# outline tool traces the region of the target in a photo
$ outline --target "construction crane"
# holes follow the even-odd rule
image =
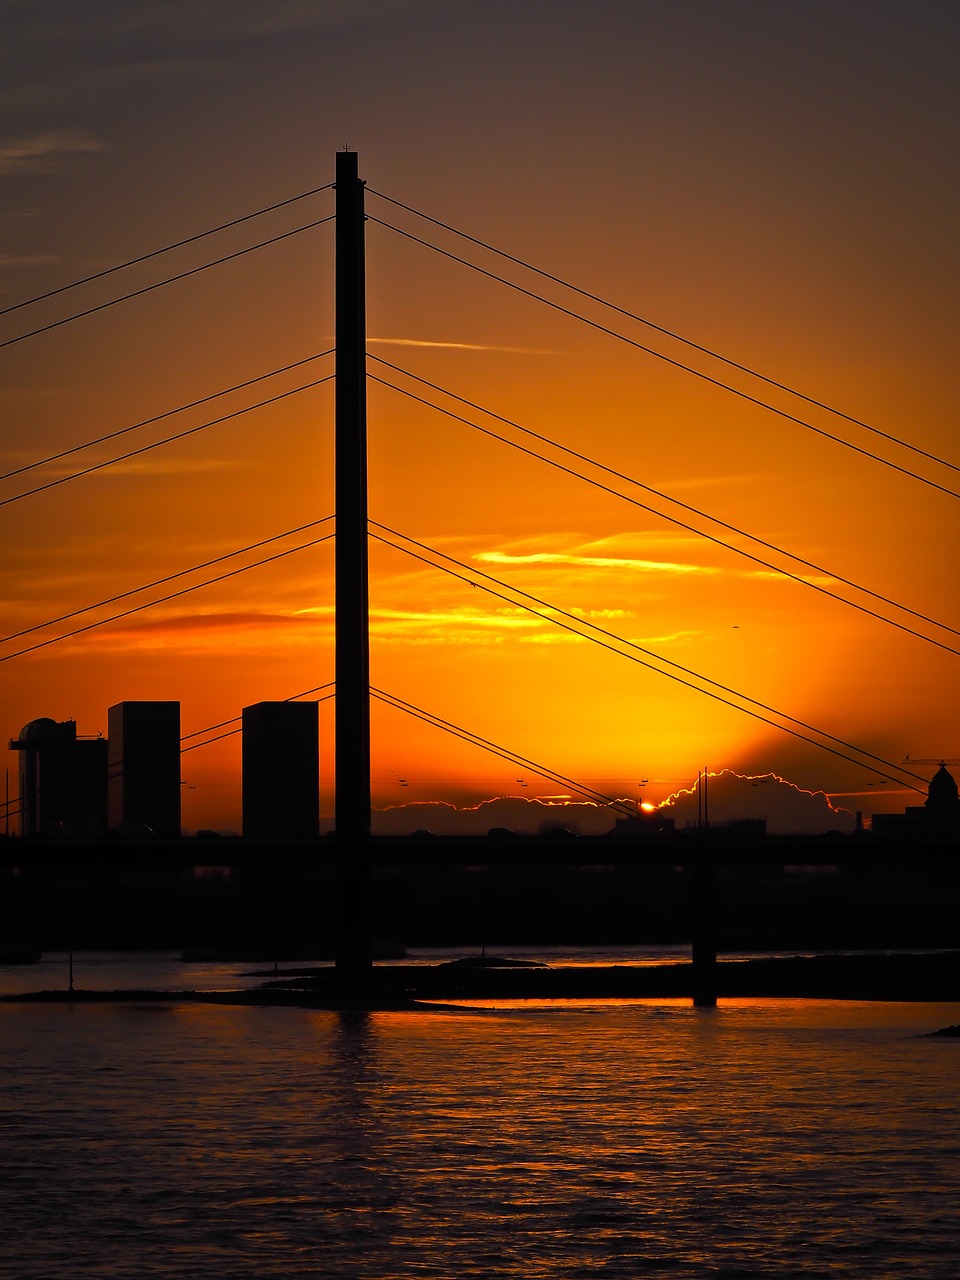
[[[935,758],[918,758],[907,755],[903,760],[903,764],[920,765],[936,765],[943,768],[947,765],[960,765],[960,758],[939,757]]]

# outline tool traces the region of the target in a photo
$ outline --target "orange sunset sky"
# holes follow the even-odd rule
[[[700,768],[777,775],[867,814],[920,802],[909,776],[865,758],[960,757],[958,246],[958,27],[955,3],[632,0],[276,0],[0,1],[0,308],[1,450],[5,474],[329,350],[333,346],[334,228],[329,221],[164,287],[15,342],[14,338],[333,214],[331,189],[92,283],[24,307],[16,304],[332,182],[336,151],[348,145],[366,182],[368,353],[517,424],[510,427],[370,359],[368,371],[618,490],[609,494],[373,380],[368,389],[370,519],[650,651],[636,656],[675,663],[848,744],[842,759],[382,544],[371,543],[371,669],[373,686],[607,795],[658,802],[695,780]],[[169,444],[27,497],[26,491],[334,373],[331,355],[2,482],[0,705],[5,740],[36,716],[76,720],[80,733],[106,732],[108,705],[126,699],[180,699],[184,735],[239,717],[242,706],[323,686],[334,678],[333,540],[19,657],[18,650],[333,531],[331,523],[17,639],[17,633],[334,514],[332,380]],[[372,712],[374,806],[566,795],[564,788],[374,701]],[[239,829],[239,736],[184,754],[184,828]],[[858,420],[858,424],[773,387],[390,204],[385,195]],[[332,816],[334,702],[321,703],[322,812]],[[570,309],[566,315],[403,236],[403,230]],[[639,343],[782,410],[778,415],[631,345]],[[782,568],[919,633],[915,636],[777,572]],[[620,480],[522,435],[521,426],[620,473]]]

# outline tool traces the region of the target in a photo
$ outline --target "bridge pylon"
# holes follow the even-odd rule
[[[335,824],[338,887],[336,968],[348,979],[361,977],[372,965],[368,909],[371,808],[370,779],[370,723],[368,593],[364,184],[359,178],[357,153],[345,150],[336,155],[335,432],[336,543],[335,562],[336,785]]]

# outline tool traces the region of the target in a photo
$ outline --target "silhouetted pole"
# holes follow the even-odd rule
[[[371,967],[367,905],[370,817],[368,585],[366,459],[364,209],[363,183],[358,179],[358,154],[344,150],[336,156],[336,557],[336,827],[339,899],[337,969],[346,976],[357,975]]]
[[[705,841],[709,840],[708,769],[698,771],[697,793],[698,801],[697,843],[701,846],[699,856],[687,868],[691,915],[693,1004],[698,1007],[714,1007],[717,1001],[716,936],[716,864],[703,853]]]
[[[703,783],[703,822],[705,827],[709,829],[710,824],[709,815],[709,786],[708,782],[709,774],[708,769],[704,768],[702,775]]]

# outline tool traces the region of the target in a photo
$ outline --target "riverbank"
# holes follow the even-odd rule
[[[253,987],[233,991],[119,990],[53,990],[18,993],[0,998],[7,1002],[177,1001],[338,1009],[378,1009],[416,1008],[419,1002],[693,998],[694,972],[690,962],[644,965],[518,965],[490,960],[485,963],[373,966],[362,982],[348,983],[331,967],[278,975]],[[719,961],[716,967],[717,998],[798,998],[925,1002],[960,1001],[960,950],[930,953],[889,953],[800,956]]]

